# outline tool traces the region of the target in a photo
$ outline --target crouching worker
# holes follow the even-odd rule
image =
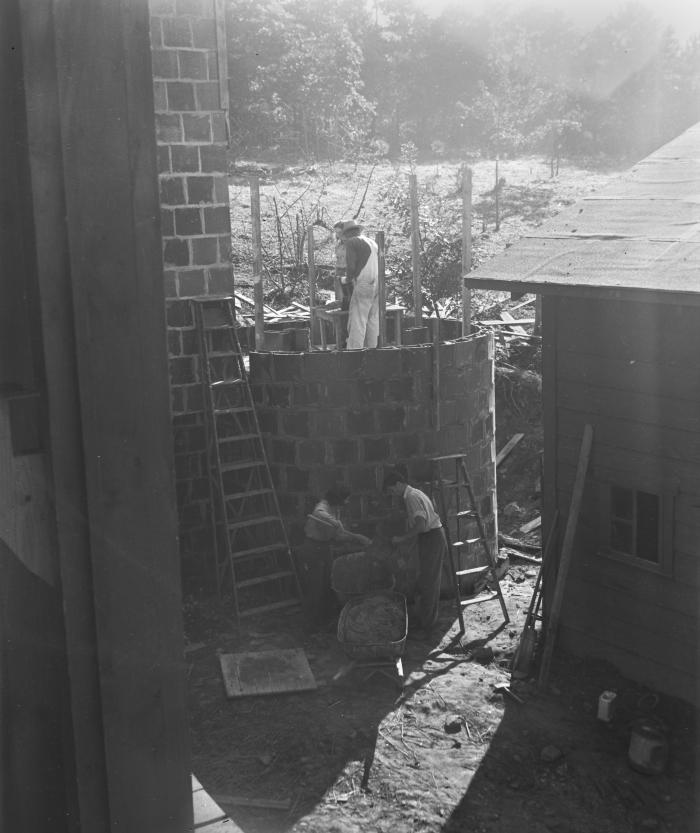
[[[394,536],[391,540],[394,545],[404,544],[417,537],[419,568],[417,587],[419,597],[417,606],[419,621],[410,628],[410,632],[417,638],[429,638],[437,623],[443,561],[446,550],[446,541],[441,521],[429,497],[421,491],[411,486],[406,482],[402,473],[390,472],[385,476],[383,484],[384,491],[403,499],[408,517],[408,532],[402,536]]]
[[[307,518],[304,529],[306,541],[296,552],[299,576],[303,595],[302,603],[306,619],[311,627],[319,627],[337,612],[338,605],[332,590],[330,580],[332,563],[335,557],[363,549],[371,543],[369,538],[346,529],[340,519],[341,508],[348,503],[350,493],[345,489],[337,487],[329,490]]]

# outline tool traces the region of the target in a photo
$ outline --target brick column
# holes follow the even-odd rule
[[[158,156],[165,290],[167,302],[168,344],[181,548],[184,558],[191,554],[202,560],[210,548],[208,525],[208,494],[204,456],[203,408],[197,356],[198,348],[188,299],[197,296],[229,294],[233,289],[228,183],[228,145],[226,101],[219,84],[220,57],[217,48],[217,12],[215,0],[150,0],[152,59]]]

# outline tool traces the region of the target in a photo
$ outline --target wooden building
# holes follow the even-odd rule
[[[542,295],[543,414],[545,443],[544,528],[548,530],[557,509],[566,519],[585,424],[593,427],[593,444],[571,566],[565,592],[558,643],[577,653],[607,659],[626,675],[661,692],[699,704],[700,498],[700,126],[695,126],[633,167],[627,174],[568,209],[470,275],[466,284],[474,289],[493,289]]]
[[[0,830],[17,832],[178,833],[192,828],[192,804],[185,697],[180,580],[169,396],[161,235],[148,5],[140,0],[5,0],[0,6],[0,469]]]

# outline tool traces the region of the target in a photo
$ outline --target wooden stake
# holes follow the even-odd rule
[[[316,276],[315,253],[315,244],[313,230],[313,225],[310,225],[307,230],[308,264],[309,298],[309,304],[310,308],[309,315],[309,348],[313,351],[313,340],[316,316],[315,314],[316,300]],[[320,326],[323,327],[323,322],[320,322]]]
[[[472,267],[472,236],[471,232],[472,218],[472,171],[468,166],[464,166],[462,182],[462,336],[468,336],[471,331],[471,289],[466,286],[465,280]]]
[[[569,511],[551,606],[548,615],[543,656],[538,679],[538,685],[541,689],[547,682],[559,621],[567,577],[573,553],[574,540],[585,484],[585,480],[593,441],[593,427],[589,424],[585,424]]]
[[[440,318],[431,318],[429,321],[431,331],[432,345],[432,386],[434,418],[434,430],[439,431],[441,428],[441,409],[440,386]]]
[[[421,289],[420,256],[419,220],[418,207],[417,174],[409,174],[410,197],[411,225],[412,259],[413,289],[414,317],[414,325],[419,328],[422,324],[422,296]]]
[[[498,231],[500,227],[500,214],[499,207],[500,209],[499,192],[499,158],[497,154],[495,165],[495,187],[494,191],[495,205],[495,230]]]
[[[253,274],[255,313],[255,344],[257,352],[263,352],[265,348],[264,313],[262,270],[262,249],[259,176],[253,175],[250,179],[252,232],[253,260]]]
[[[378,247],[378,295],[379,317],[379,326],[378,347],[384,347],[386,343],[386,298],[385,275],[385,236],[383,231],[378,231],[375,235],[375,241]]]

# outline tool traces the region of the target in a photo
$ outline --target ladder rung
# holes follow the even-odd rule
[[[465,454],[458,453],[458,454],[447,455],[439,456],[431,458],[432,462],[437,462],[449,460],[462,459],[466,458]]]
[[[283,543],[277,543],[279,544],[274,544],[236,551],[231,553],[232,557],[236,560],[278,551],[287,551],[287,546]]]
[[[490,565],[483,565],[479,567],[456,571],[455,575],[460,576],[473,575],[483,573],[491,569]]]
[[[243,617],[253,615],[259,613],[282,608],[299,606],[300,602],[296,597],[292,599],[289,599],[279,602],[257,607],[245,609],[239,611],[239,616]]]
[[[492,601],[498,599],[498,593],[494,592],[485,596],[479,596],[464,600],[461,600],[462,607],[471,606],[469,605],[478,604],[484,602]]]
[[[463,510],[452,514],[448,513],[448,518],[462,518],[467,517],[478,518],[478,513],[474,510]]]
[[[265,465],[264,461],[258,460],[251,461],[248,461],[232,463],[221,463],[221,471],[226,472],[245,469],[248,468],[252,468]]]
[[[264,524],[276,521],[282,523],[279,517],[275,515],[267,515],[265,516],[260,516],[242,521],[227,524],[227,529],[230,531],[242,528]]]
[[[255,490],[251,490],[232,493],[224,493],[224,499],[231,500],[243,499],[249,497],[258,496],[266,494],[273,494],[273,489],[257,489]]]
[[[248,433],[246,434],[242,434],[223,437],[218,437],[218,444],[230,443],[250,440],[253,439],[261,439],[258,433]]]
[[[215,387],[217,388],[229,386],[239,385],[245,381],[241,378],[234,379],[226,379],[218,380],[211,382],[210,387],[214,388]]]
[[[224,408],[220,408],[214,409],[213,413],[216,416],[228,414],[247,412],[253,412],[254,408],[250,406],[242,406],[240,407]]]
[[[481,538],[477,537],[478,538],[467,539],[464,541],[457,541],[452,544],[452,548],[459,548],[463,547],[470,546],[481,541]]]
[[[253,579],[249,579],[236,582],[236,587],[239,588],[253,586],[277,580],[282,578],[293,577],[294,573],[290,570],[286,570],[268,574],[264,576],[257,577]]]
[[[235,350],[232,348],[228,350],[212,350],[207,352],[207,356],[210,358],[236,358],[241,355]]]

